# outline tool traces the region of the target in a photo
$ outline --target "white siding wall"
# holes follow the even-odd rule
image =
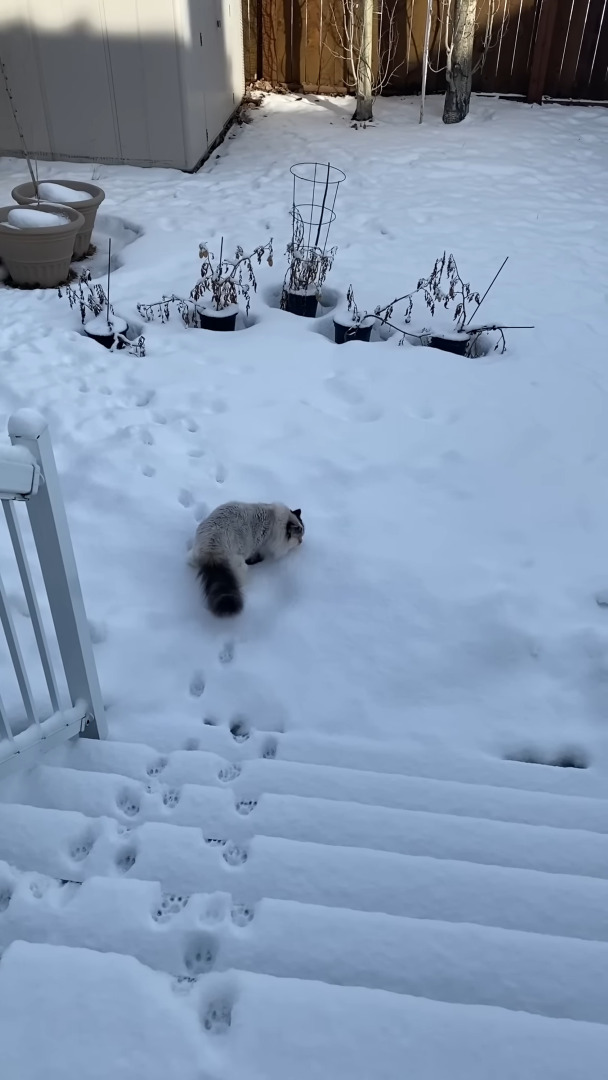
[[[240,102],[244,89],[241,0],[65,0],[0,0],[0,50],[30,151],[35,157],[115,162],[195,168]],[[0,154],[19,153],[19,143],[2,82],[0,86]]]

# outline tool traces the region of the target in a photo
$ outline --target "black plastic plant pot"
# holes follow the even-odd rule
[[[218,314],[211,316],[202,311],[200,313],[200,327],[204,329],[219,332],[226,332],[235,331],[236,325],[237,311],[227,313],[226,315]]]
[[[115,333],[101,334],[90,331],[89,332],[85,325],[84,330],[86,336],[100,344],[110,351],[116,342],[117,349],[121,349],[125,347],[125,341]]]
[[[292,314],[309,318],[315,318],[316,316],[318,303],[316,294],[307,295],[309,294],[286,292],[285,309]]]
[[[372,324],[368,325],[360,325],[344,324],[334,319],[334,323],[335,343],[340,344],[356,340],[368,342],[370,341],[372,329]]]
[[[469,345],[469,337],[444,337],[436,335],[432,335],[428,340],[428,345],[433,348],[459,355],[464,356]]]

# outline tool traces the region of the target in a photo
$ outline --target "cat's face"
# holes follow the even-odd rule
[[[286,526],[286,537],[288,549],[295,548],[301,544],[304,536],[305,528],[301,515],[301,509],[290,511]]]

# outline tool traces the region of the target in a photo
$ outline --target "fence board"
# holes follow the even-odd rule
[[[262,77],[261,70],[261,58],[260,54],[262,37],[261,17],[261,0],[243,0],[243,34],[245,70],[247,74],[247,80],[253,82]],[[260,21],[259,31],[257,25]]]
[[[321,4],[317,12],[317,5],[307,0],[305,14],[305,23],[307,30],[305,48],[305,85],[312,87],[328,86],[336,84],[339,90],[340,77],[335,72],[335,59],[329,55],[331,50],[327,50],[324,43],[327,31],[328,13]]]
[[[494,33],[483,67],[474,82],[475,89],[491,92],[497,91],[502,93],[525,94],[528,87],[529,61],[534,31],[535,0],[503,0],[494,18]],[[477,45],[480,55],[482,51],[481,31],[480,27]],[[487,21],[488,6],[486,4],[484,13]]]
[[[336,31],[336,21],[340,16],[341,7],[333,0],[308,0],[309,14],[309,26],[317,25],[319,32],[318,39],[315,43],[314,61],[308,86],[323,89],[333,87],[341,92],[345,89],[345,61],[341,59],[342,53],[339,37]]]
[[[589,0],[560,0],[562,5],[558,4],[558,14],[554,34],[554,46],[561,55],[560,67],[554,96],[565,97],[570,97],[575,84],[579,53],[588,12]],[[552,64],[553,54],[550,60],[549,72],[552,73]]]
[[[586,96],[594,100],[608,100],[608,0],[604,0],[601,17],[601,22],[590,70]]]
[[[258,21],[258,32],[262,37],[262,68],[261,77],[265,80],[274,84],[286,84],[286,65],[287,37],[283,9],[283,0],[262,0],[261,9],[261,17]]]
[[[606,18],[606,5],[605,0],[589,0],[589,7],[581,38],[579,52],[574,77],[569,97],[591,97],[591,72],[597,55],[596,50],[598,46],[602,25]],[[604,74],[603,87],[601,82],[599,88],[602,96],[606,97],[606,83]],[[605,46],[603,55],[604,59],[603,69],[605,73],[607,62]]]
[[[530,69],[527,98],[530,103],[541,103],[546,82],[549,62],[552,51],[557,13],[557,9],[554,0],[540,0],[537,10],[536,29],[530,57]]]
[[[539,14],[543,2],[556,6],[556,17],[549,46],[547,72],[539,92],[548,97],[608,100],[608,0],[478,0],[478,28],[476,33],[474,89],[482,92],[526,95],[529,90],[532,56]],[[342,15],[342,0],[242,0],[247,81],[264,80],[274,85],[311,92],[344,93],[346,69],[334,23]],[[394,71],[386,91],[392,93],[420,93],[427,0],[395,0],[398,37]],[[429,93],[444,91],[445,44],[443,30],[445,7],[443,0],[433,0],[428,87]],[[491,45],[484,55],[483,44],[487,25],[493,14]]]

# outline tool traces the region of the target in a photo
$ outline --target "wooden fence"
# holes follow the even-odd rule
[[[543,98],[608,101],[608,0],[478,0],[478,22],[474,90],[519,95],[538,102]],[[341,0],[242,0],[245,43],[246,76],[249,82],[262,81],[301,92],[344,93],[347,72],[336,29],[336,20],[340,18]],[[393,76],[387,90],[394,93],[419,93],[427,0],[396,0],[396,22],[398,37]],[[429,92],[441,92],[445,89],[444,60],[444,28],[445,6],[442,0],[434,0],[430,45],[430,67],[427,87]],[[483,55],[482,44],[488,28],[490,32],[490,48]]]

